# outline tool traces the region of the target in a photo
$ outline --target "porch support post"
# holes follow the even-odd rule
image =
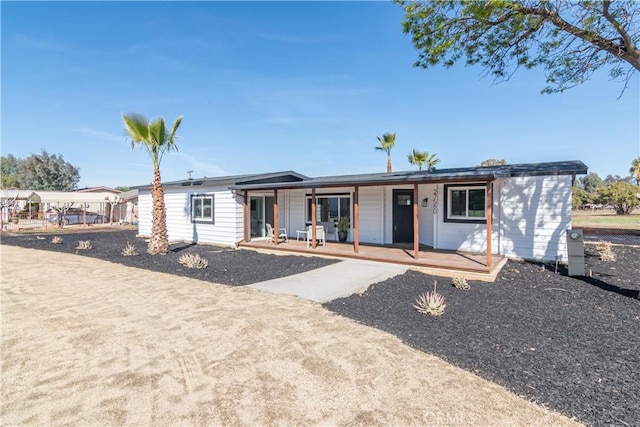
[[[250,238],[249,227],[249,206],[248,191],[246,190],[244,191],[243,210],[243,238],[244,242],[248,242]]]
[[[354,226],[354,252],[359,254],[359,188],[356,184],[354,194],[354,222],[353,220]]]
[[[486,248],[486,264],[489,269],[491,269],[492,261],[492,181],[487,181],[486,202],[486,233],[487,237]]]
[[[274,188],[274,203],[273,210],[274,223],[273,227],[274,233],[274,244],[278,246],[279,240],[279,218],[278,213],[279,215],[278,202],[278,190]]]
[[[413,225],[414,231],[413,235],[414,245],[414,259],[418,260],[419,256],[419,217],[418,183],[415,183],[413,191]]]
[[[312,241],[312,248],[315,249],[316,247],[316,214],[317,216],[316,209],[317,209],[316,204],[316,192],[315,188],[312,188],[311,207],[311,216],[312,214],[311,223],[311,235],[310,237]]]

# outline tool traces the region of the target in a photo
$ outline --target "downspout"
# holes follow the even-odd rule
[[[274,244],[277,246],[279,242],[279,219],[278,196],[278,190],[274,188],[274,204],[273,208],[274,222],[273,228],[274,232]]]
[[[356,184],[354,191],[354,252],[359,254],[359,226],[360,228],[359,219],[359,188]]]
[[[415,182],[413,192],[413,223],[414,231],[413,235],[414,245],[414,259],[418,260],[419,256],[419,213],[418,204],[419,200],[418,193],[418,183]]]
[[[312,231],[311,229],[312,248],[315,249],[316,247],[316,217],[317,213],[316,200],[316,189],[312,187],[311,209],[312,219],[311,223]]]
[[[492,206],[493,208],[492,185],[493,181],[489,180],[487,182],[487,191],[485,205],[486,203],[486,234],[487,238],[486,245],[486,264],[489,270],[491,270],[492,262]]]
[[[248,190],[244,190],[243,211],[243,240],[245,243],[249,241],[250,237],[248,236],[250,235],[249,230],[249,217],[248,194]]]

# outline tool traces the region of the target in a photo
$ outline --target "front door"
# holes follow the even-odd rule
[[[401,190],[395,189],[393,192],[393,243],[402,243],[413,242],[414,233],[413,214],[413,190]]]

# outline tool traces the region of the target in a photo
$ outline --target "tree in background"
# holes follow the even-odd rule
[[[634,177],[630,176],[622,177],[620,175],[616,175],[608,174],[603,181],[604,186],[605,185],[609,185],[618,182],[622,182],[631,183]]]
[[[506,165],[508,164],[506,160],[504,159],[488,159],[481,162],[480,167],[497,166],[501,166]]]
[[[160,169],[160,163],[165,153],[173,150],[177,151],[176,132],[182,121],[182,116],[177,117],[168,133],[166,128],[164,119],[160,118],[149,121],[145,116],[133,113],[128,115],[122,114],[126,132],[131,141],[132,149],[139,145],[145,149],[151,159],[153,166],[152,203],[152,231],[147,251],[152,255],[169,253],[169,249],[166,219],[166,211],[164,199],[164,191],[161,180]]]
[[[5,158],[5,156],[0,157],[0,174],[1,184],[2,188],[20,188],[19,175],[20,174],[19,167],[20,160],[11,154],[8,154]]]
[[[435,156],[438,154],[431,154],[427,151],[423,152],[418,151],[417,149],[413,149],[412,153],[407,156],[410,164],[413,165],[418,166],[418,170],[422,170],[422,166],[426,166],[428,170],[434,168],[436,164],[441,161]]]
[[[114,189],[122,192],[126,192],[130,190],[130,187],[126,186],[118,186]]]
[[[390,154],[391,150],[394,146],[396,141],[396,133],[385,133],[380,137],[376,137],[381,145],[373,147],[377,150],[385,152],[387,155],[387,173],[392,173],[392,166]]]
[[[80,179],[79,169],[70,163],[65,161],[62,155],[50,155],[47,151],[43,150],[40,154],[33,154],[25,159],[18,159],[10,154],[2,158],[2,184],[6,187],[15,187],[21,189],[53,191],[68,191],[75,190]]]
[[[572,209],[576,210],[581,209],[588,205],[594,204],[596,201],[597,194],[586,191],[583,187],[574,185],[572,188]]]
[[[580,187],[582,187],[586,192],[590,193],[594,193],[600,187],[604,185],[604,183],[597,173],[592,172],[583,177],[579,178],[578,182]]]
[[[485,75],[492,75],[495,81],[506,81],[519,68],[544,67],[547,85],[541,93],[561,92],[587,81],[600,67],[609,66],[609,74],[612,79],[625,82],[623,92],[632,76],[640,67],[640,56],[638,26],[639,3],[632,1],[582,1],[560,0],[551,2],[531,0],[513,1],[438,1],[420,2],[395,0],[404,10],[403,31],[411,34],[414,46],[419,51],[416,66],[428,68],[441,63],[448,68],[464,56],[468,65],[480,64],[485,70]]]
[[[598,191],[599,201],[606,205],[612,205],[619,215],[629,214],[638,206],[640,206],[639,190],[637,186],[625,181],[618,181],[599,188]]]
[[[634,178],[635,178],[637,186],[638,185],[640,185],[640,157],[636,157],[632,162],[632,165],[629,171]]]

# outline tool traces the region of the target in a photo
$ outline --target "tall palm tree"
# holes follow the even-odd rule
[[[414,148],[411,154],[408,155],[408,160],[411,165],[413,165],[418,166],[418,170],[422,170],[422,165],[426,162],[427,158],[427,152],[421,152]]]
[[[396,133],[386,133],[381,136],[377,138],[381,145],[373,147],[377,150],[385,152],[387,155],[387,173],[392,173],[392,167],[390,155],[391,149],[395,146]]]
[[[640,157],[636,157],[632,162],[632,167],[630,168],[630,172],[634,177],[636,180],[636,184],[640,186]]]
[[[166,221],[166,210],[164,200],[164,191],[161,180],[160,171],[160,163],[165,153],[173,150],[177,151],[176,132],[182,120],[182,116],[176,118],[169,133],[166,128],[164,118],[159,118],[151,121],[142,115],[133,113],[127,115],[123,114],[126,134],[131,140],[132,149],[139,145],[146,150],[153,163],[152,207],[152,231],[147,251],[150,255],[165,254],[169,252],[169,248]]]

